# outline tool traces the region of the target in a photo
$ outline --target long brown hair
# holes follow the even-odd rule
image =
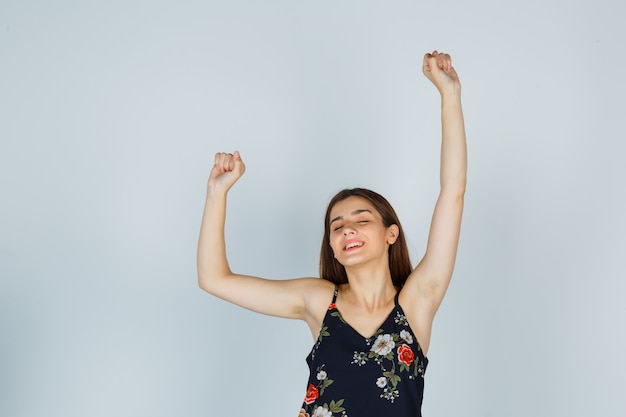
[[[336,284],[348,283],[345,267],[336,260],[329,243],[330,239],[330,213],[335,204],[352,196],[363,198],[371,203],[381,216],[384,226],[388,227],[394,224],[398,226],[399,232],[395,243],[389,246],[389,266],[393,284],[398,287],[403,286],[412,270],[404,233],[394,209],[384,197],[373,191],[362,188],[345,189],[336,194],[331,200],[327,209],[324,222],[324,235],[321,247],[320,262],[320,277]]]

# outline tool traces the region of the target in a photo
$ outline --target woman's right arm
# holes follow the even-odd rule
[[[226,254],[224,230],[226,211],[227,193],[234,184],[244,174],[245,166],[236,150],[234,154],[216,153],[215,162],[208,179],[206,200],[199,239],[197,258],[198,280],[200,288],[222,299],[253,311],[274,316],[306,320],[310,325],[315,326],[319,319],[317,310],[322,310],[327,302],[328,293],[332,293],[332,283],[316,278],[285,280],[270,280],[249,276],[234,274],[230,269]]]

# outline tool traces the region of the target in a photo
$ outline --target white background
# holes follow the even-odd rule
[[[304,360],[313,342],[305,323],[256,315],[213,298],[196,287],[195,252],[207,178],[215,152],[240,149],[248,170],[230,194],[227,227],[228,254],[234,271],[278,279],[316,275],[324,211],[329,198],[343,187],[364,186],[384,194],[397,209],[407,233],[414,263],[423,252],[438,187],[439,105],[437,92],[420,73],[423,53],[436,49],[450,53],[462,82],[470,161],[463,229],[454,281],[435,321],[426,381],[424,415],[477,417],[526,416],[624,416],[626,349],[623,258],[626,228],[624,101],[626,95],[624,5],[619,1],[308,1],[113,1],[109,2],[4,0],[0,5],[0,415],[9,417],[60,416],[295,416],[303,399],[307,374]]]

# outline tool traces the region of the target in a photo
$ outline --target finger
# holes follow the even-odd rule
[[[438,67],[446,72],[449,72],[451,68],[451,57],[449,54],[441,52],[437,52],[438,63]]]
[[[451,68],[451,58],[449,54],[440,54],[442,61],[442,68],[445,72],[449,72]]]
[[[444,69],[445,65],[445,54],[439,53],[437,53],[437,54],[435,57],[437,65],[437,68],[442,69]]]
[[[430,72],[431,70],[431,66],[433,62],[433,58],[436,56],[432,55],[437,52],[433,50],[433,53],[427,53],[424,55],[423,64],[423,71],[426,72]]]
[[[217,153],[215,154],[214,163],[214,167],[218,172],[223,173],[222,164],[223,153]]]
[[[215,166],[218,171],[218,172],[223,173],[232,170],[231,164],[232,156],[231,154],[225,153],[221,152],[223,153],[217,153],[216,155],[215,162]]]
[[[226,162],[227,154],[225,153],[220,153],[219,164],[218,166],[221,172],[225,172],[226,168]]]
[[[233,153],[233,171],[237,172],[239,175],[243,175],[245,171],[245,165],[241,158],[240,152],[236,150]]]
[[[223,162],[223,167],[226,172],[229,172],[233,170],[234,164],[233,155],[229,153],[225,153],[224,164]]]
[[[450,67],[450,60],[443,55],[439,54],[428,59],[428,64],[430,72],[437,70],[448,72]]]
[[[451,58],[449,54],[435,50],[433,50],[432,53],[427,53],[424,55],[423,72],[427,74],[437,70],[442,70],[447,73],[449,73],[452,67],[451,64]]]

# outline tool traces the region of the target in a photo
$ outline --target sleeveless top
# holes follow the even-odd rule
[[[424,385],[424,375],[428,362],[411,330],[406,317],[398,302],[398,292],[394,299],[394,308],[374,335],[368,338],[363,337],[344,320],[335,304],[339,292],[336,285],[332,302],[329,306],[324,318],[317,340],[306,359],[310,372],[306,394],[298,417],[421,417],[421,409]]]

